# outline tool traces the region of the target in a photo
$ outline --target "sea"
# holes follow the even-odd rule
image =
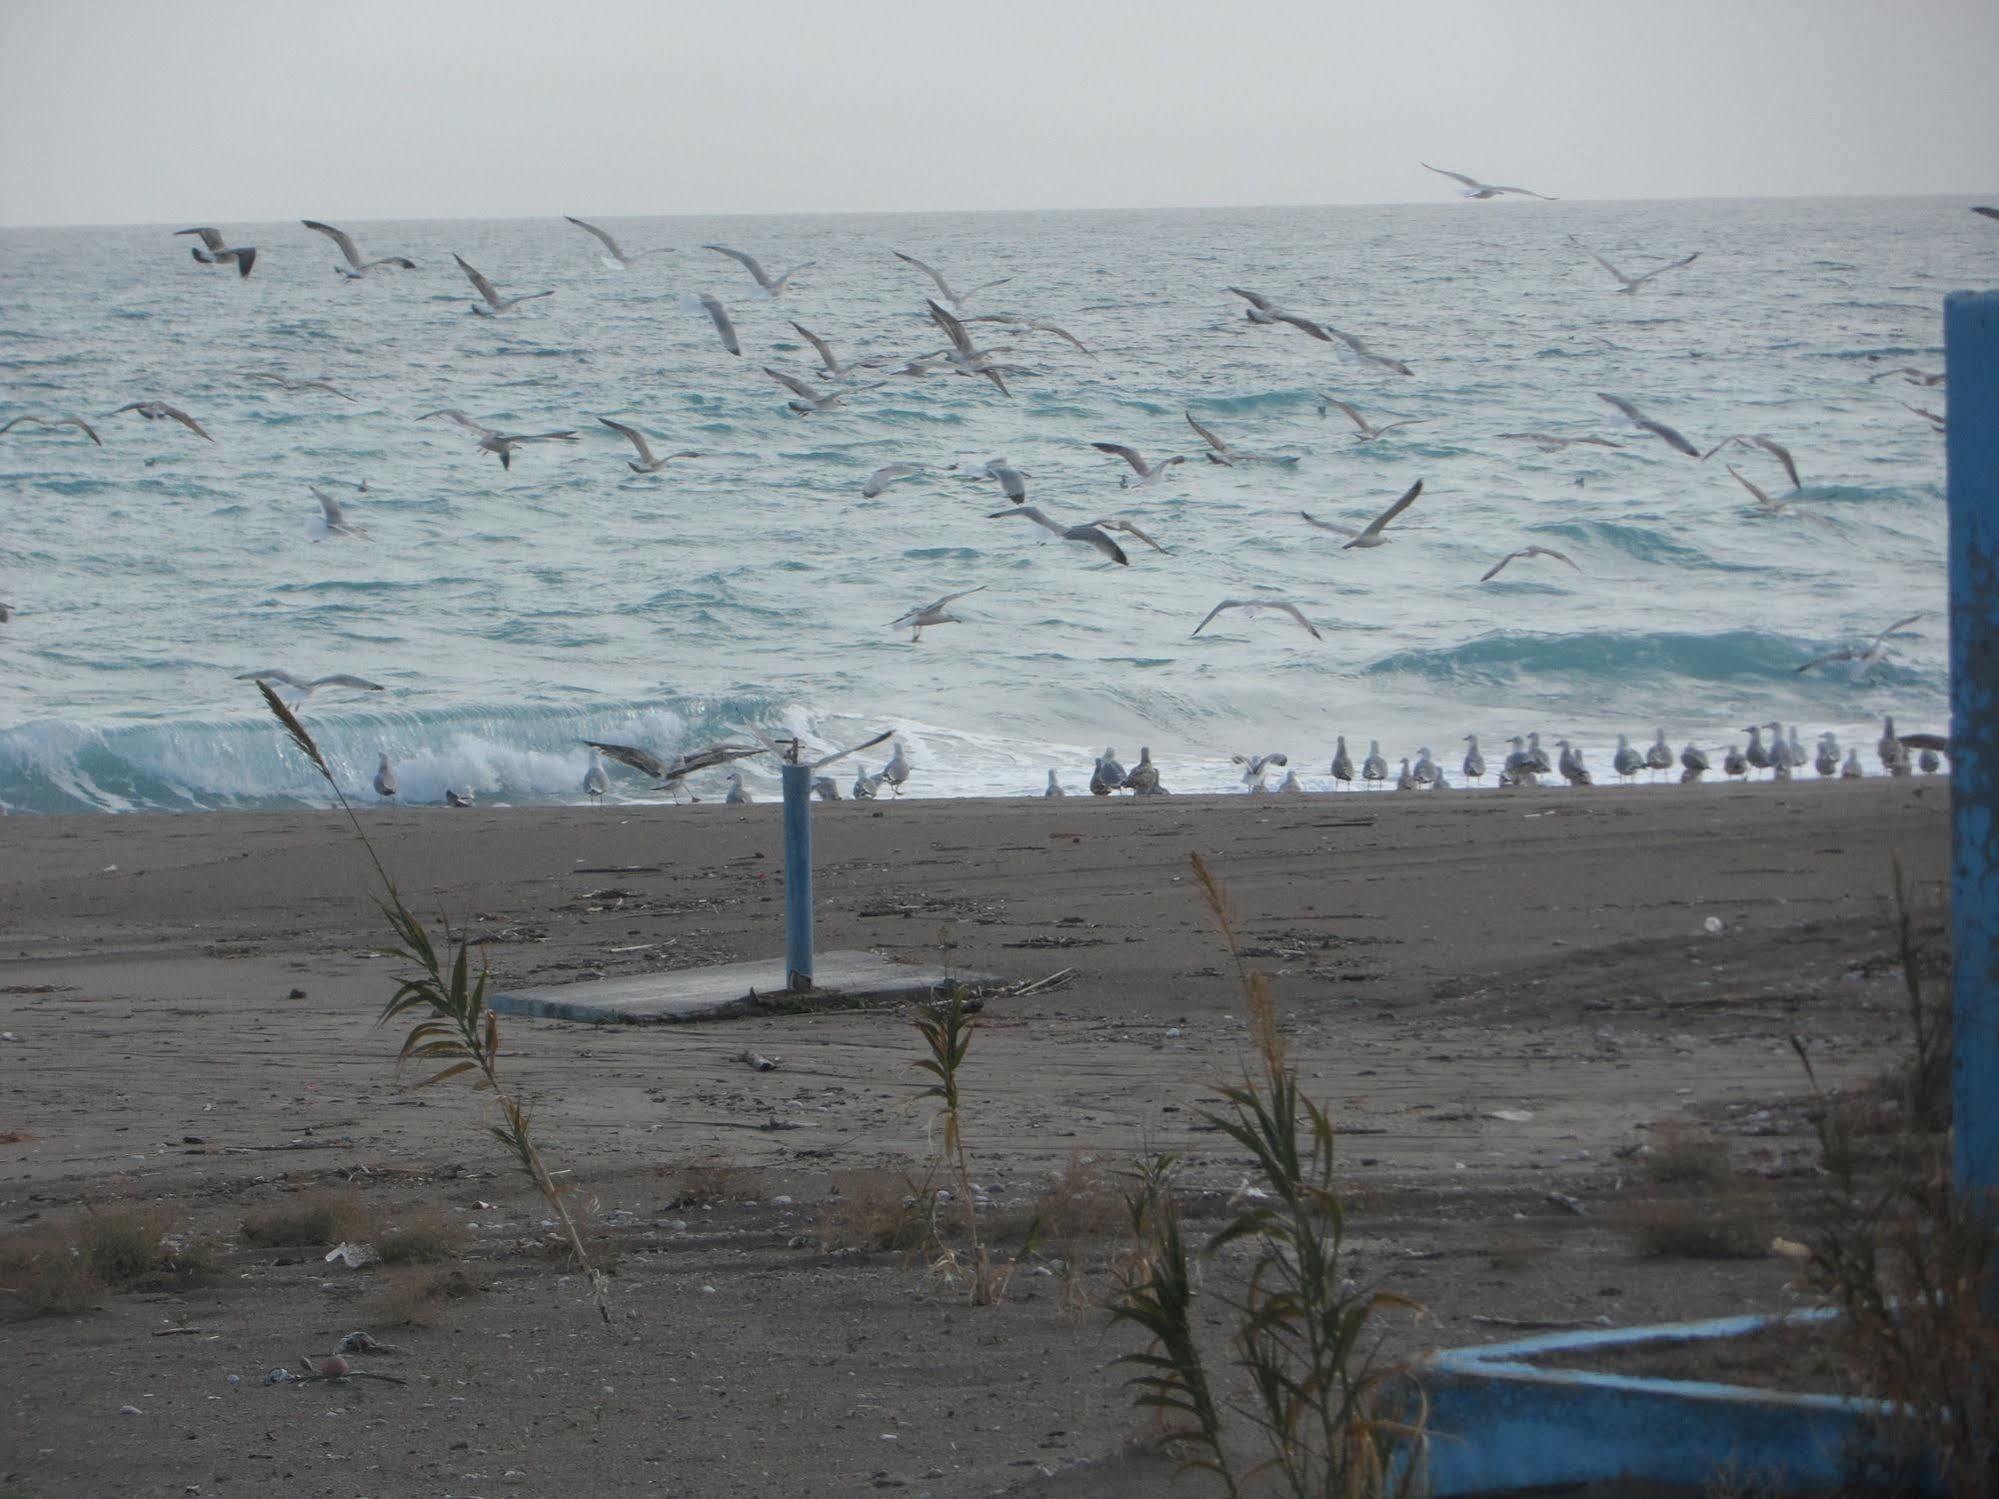
[[[1496,764],[1513,734],[1570,739],[1605,784],[1618,734],[1720,750],[1769,720],[1859,743],[1869,771],[1883,715],[1908,732],[1946,727],[1945,445],[1920,408],[1943,414],[1946,392],[1885,371],[1941,371],[1941,299],[1999,275],[1999,231],[1956,199],[1464,203],[1347,207],[600,220],[635,258],[625,269],[564,219],[344,223],[366,253],[417,262],[343,280],[334,244],[295,221],[220,226],[259,253],[252,276],[194,262],[183,225],[0,230],[0,416],[82,414],[104,440],[20,425],[0,438],[0,808],[15,814],[324,807],[329,795],[242,674],[360,675],[384,691],[318,690],[299,709],[347,789],[362,801],[386,752],[408,803],[581,803],[591,738],[672,754],[765,731],[829,752],[892,729],[908,748],[908,796],[1038,796],[1051,769],[1077,794],[1106,746],[1128,764],[1147,746],[1173,792],[1242,791],[1234,756],[1284,752],[1308,790],[1325,790],[1336,735],[1397,761],[1429,747],[1453,780],[1469,733]],[[945,345],[924,304],[938,289],[894,250],[934,265],[961,294],[973,337],[1009,367],[1010,397],[977,375],[889,373]],[[1016,517],[982,465],[999,457],[1027,473],[1028,500],[1065,526],[1121,516],[1164,548],[1122,532],[1128,567]],[[1727,468],[1781,500],[1792,485],[1769,452],[1740,445],[1694,460],[1625,422],[1598,394],[1618,394],[1706,450],[1732,434],[1768,434],[1796,456],[1799,502],[1767,512]],[[837,407],[800,417],[765,367],[833,388],[794,320],[867,369]],[[1253,324],[1235,286],[1358,336],[1414,371],[1407,377],[1286,324]],[[1300,514],[1360,527],[1420,478],[1423,493],[1375,549],[1348,549]],[[436,408],[512,433],[575,430],[500,461]],[[643,477],[601,416],[636,425],[679,461]],[[510,293],[555,293],[482,318],[455,252]],[[1797,668],[1918,613],[1878,661]],[[1141,487],[1098,440],[1188,460]],[[212,438],[110,411],[149,398],[184,408]],[[941,595],[975,589],[917,641],[890,622]],[[776,299],[707,243],[743,249],[775,275],[806,262]],[[1235,448],[1296,463],[1208,463],[1188,411]],[[1277,611],[1207,613],[1225,598],[1293,601],[1322,638]],[[1628,295],[1582,248],[1633,274],[1698,253]],[[326,534],[310,485],[337,497],[357,535]],[[1405,427],[1368,442],[1328,398]],[[897,461],[926,469],[866,499],[867,475]],[[702,296],[726,305],[743,353],[725,353]],[[613,766],[614,798],[658,799],[645,778]],[[1610,439],[1544,453],[1509,432]],[[768,756],[740,766],[752,796],[776,792]],[[1494,561],[1531,544],[1568,555],[1522,559],[1481,583]],[[691,778],[686,794],[719,795],[715,771]],[[877,769],[887,745],[835,767]],[[290,391],[253,373],[335,386]],[[1090,352],[1025,324],[1061,326]]]

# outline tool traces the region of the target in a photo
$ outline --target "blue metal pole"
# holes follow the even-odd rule
[[[783,802],[787,959],[787,987],[798,990],[811,989],[813,977],[812,853],[811,848],[810,800],[813,766],[788,762],[781,765]]]
[[[1950,609],[1952,856],[1951,914],[1954,962],[1954,1141],[1956,1181],[1968,1199],[1985,1200],[1999,1185],[1999,292],[1958,292],[1945,298]]]

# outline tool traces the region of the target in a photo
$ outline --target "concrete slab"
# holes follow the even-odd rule
[[[808,991],[787,990],[785,962],[782,958],[488,995],[488,1005],[500,1014],[590,1022],[675,1023],[764,1013],[774,1009],[827,1007],[900,998],[925,998],[947,984],[978,986],[1003,984],[1005,979],[927,964],[900,964],[863,951],[833,951],[814,955],[814,987]]]

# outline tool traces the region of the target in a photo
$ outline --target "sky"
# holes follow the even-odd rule
[[[1999,193],[1999,4],[1992,0],[1320,0],[1062,0],[927,0],[575,0],[271,0],[193,5],[163,0],[0,0],[0,225],[274,221],[281,220],[917,211],[1442,201],[1453,189],[1419,160],[1567,198]]]

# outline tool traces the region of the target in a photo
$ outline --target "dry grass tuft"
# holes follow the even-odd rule
[[[740,1165],[712,1164],[686,1164],[675,1172],[676,1188],[666,1205],[671,1210],[714,1205],[744,1198],[748,1189],[750,1172]]]
[[[930,1249],[934,1244],[933,1224],[936,1190],[928,1179],[919,1184],[902,1175],[879,1172],[852,1172],[836,1178],[837,1200],[821,1212],[820,1223],[822,1240],[827,1247],[912,1254]]]
[[[240,1227],[245,1243],[259,1247],[299,1247],[330,1246],[346,1240],[368,1239],[374,1226],[355,1193],[322,1191],[303,1194],[294,1199],[246,1214]]]
[[[134,1289],[160,1289],[188,1283],[215,1266],[217,1247],[203,1236],[173,1233],[171,1221],[157,1213],[122,1209],[87,1213],[68,1224],[49,1226],[0,1244],[0,1287],[26,1315],[77,1315],[95,1308],[107,1294]]]
[[[1681,1259],[1746,1259],[1766,1257],[1772,1236],[1771,1225],[1747,1205],[1709,1196],[1698,1200],[1655,1200],[1634,1205],[1629,1212],[1627,1225],[1639,1250],[1648,1256]]]
[[[434,1263],[460,1257],[468,1247],[469,1235],[462,1225],[442,1209],[432,1209],[414,1218],[391,1226],[373,1241],[383,1264],[391,1266]]]
[[[1690,1130],[1674,1120],[1662,1126],[1659,1145],[1642,1159],[1645,1175],[1656,1185],[1717,1189],[1727,1182],[1733,1170],[1727,1142],[1704,1131]]]
[[[376,1288],[365,1303],[370,1323],[383,1328],[422,1327],[435,1325],[449,1301],[472,1295],[476,1288],[462,1268],[440,1269],[422,1265],[407,1264],[387,1269],[378,1279]]]

